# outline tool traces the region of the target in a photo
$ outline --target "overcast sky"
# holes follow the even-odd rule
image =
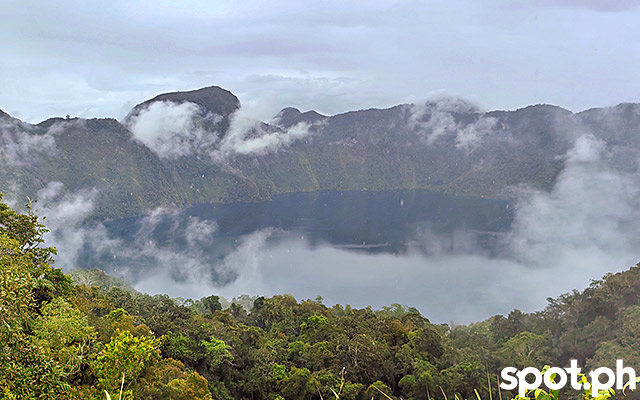
[[[109,0],[92,1],[4,0],[0,12],[0,109],[29,122],[37,122],[50,116],[123,117],[134,104],[162,92],[218,85],[233,91],[244,104],[253,105],[265,120],[287,105],[332,114],[354,109],[382,107],[423,99],[436,94],[458,95],[471,100],[486,109],[512,109],[535,103],[552,103],[577,111],[590,107],[640,101],[640,0],[602,0],[364,1],[223,1]]]

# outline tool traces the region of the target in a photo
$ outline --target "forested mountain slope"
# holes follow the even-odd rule
[[[513,111],[481,112],[471,105],[458,99],[442,99],[418,105],[401,105],[387,109],[360,110],[332,116],[325,116],[313,111],[303,113],[293,108],[284,109],[269,123],[259,122],[244,113],[237,98],[227,90],[211,87],[194,91],[163,94],[136,106],[122,122],[110,119],[53,118],[36,125],[27,124],[2,113],[0,119],[0,190],[17,198],[32,197],[50,182],[62,182],[69,191],[97,190],[99,217],[135,216],[158,206],[173,204],[179,206],[208,202],[221,203],[268,200],[275,194],[322,190],[369,190],[426,189],[453,195],[499,198],[507,198],[512,188],[523,184],[549,189],[564,165],[564,156],[579,136],[590,135],[604,142],[623,169],[635,164],[626,162],[640,147],[640,104],[622,104],[615,107],[589,110],[576,114],[555,106],[537,105]]]

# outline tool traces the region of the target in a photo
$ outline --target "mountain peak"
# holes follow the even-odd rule
[[[281,110],[274,118],[277,125],[284,127],[289,127],[297,124],[301,122],[309,123],[313,123],[328,117],[313,110],[302,113],[299,109],[292,107],[288,107]]]
[[[0,119],[11,120],[15,119],[12,116],[0,109]]]
[[[210,86],[204,88],[188,91],[180,91],[161,94],[149,100],[143,102],[135,106],[127,116],[125,120],[137,115],[144,109],[156,102],[171,102],[179,104],[187,102],[194,103],[201,107],[205,114],[209,112],[227,117],[240,107],[240,102],[238,98],[229,91],[217,86]]]
[[[287,107],[283,109],[277,114],[277,117],[290,116],[297,115],[301,114],[301,112],[298,108],[292,107]]]

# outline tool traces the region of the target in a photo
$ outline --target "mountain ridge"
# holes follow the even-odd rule
[[[591,135],[612,148],[640,148],[640,103],[622,103],[614,107],[590,109],[575,113],[554,105],[538,104],[511,111],[499,110],[482,112],[466,101],[458,99],[441,99],[419,104],[403,104],[384,109],[361,110],[326,116],[312,110],[303,112],[290,106],[279,112],[270,123],[241,119],[239,98],[216,85],[201,89],[161,94],[135,106],[122,122],[112,118],[50,118],[34,126],[9,117],[0,134],[0,192],[33,198],[51,182],[61,182],[70,192],[92,187],[97,190],[97,218],[115,218],[138,215],[160,206],[182,207],[198,203],[222,203],[266,201],[279,194],[325,190],[373,190],[424,189],[449,195],[509,199],[511,187],[526,185],[545,190],[551,188],[564,166],[563,158],[580,135]],[[143,132],[137,123],[146,118]]]
[[[178,91],[159,94],[153,98],[138,104],[131,110],[125,120],[132,114],[153,103],[162,101],[178,103],[189,102],[196,104],[202,107],[207,111],[227,115],[232,113],[240,107],[240,102],[238,98],[229,91],[218,86],[209,86],[203,88],[186,91]]]

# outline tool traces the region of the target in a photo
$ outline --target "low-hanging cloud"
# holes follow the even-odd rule
[[[420,136],[426,138],[427,145],[433,145],[438,141],[448,136],[452,137],[456,148],[464,150],[471,150],[481,143],[483,139],[491,134],[495,129],[498,123],[497,119],[493,117],[481,116],[470,122],[459,120],[460,115],[476,115],[480,112],[477,107],[465,100],[454,97],[441,97],[413,105],[409,108],[407,120],[409,128],[413,130]]]
[[[10,164],[20,166],[29,165],[35,153],[57,154],[57,150],[54,137],[56,124],[46,134],[35,134],[32,126],[16,120],[6,120],[0,119],[0,161],[4,159]]]
[[[497,119],[493,117],[481,117],[475,121],[464,126],[459,126],[456,132],[455,143],[456,141],[456,148],[468,150],[473,148],[479,144],[488,136],[493,133],[498,123]]]
[[[110,273],[125,277],[132,282],[152,282],[158,288],[166,286],[183,287],[197,282],[208,290],[236,279],[246,269],[238,269],[238,264],[246,264],[233,249],[237,247],[255,249],[256,237],[262,238],[269,234],[256,233],[226,241],[216,235],[218,228],[215,221],[180,214],[177,210],[160,208],[151,211],[139,220],[127,237],[115,235],[102,223],[90,222],[89,218],[94,210],[98,191],[92,188],[70,193],[61,182],[52,182],[38,192],[36,212],[43,217],[49,231],[45,236],[47,245],[57,247],[58,253],[55,257],[56,265],[64,269],[100,267]]]
[[[245,235],[238,239],[236,247],[214,264],[205,265],[201,263],[194,268],[192,264],[180,268],[180,276],[176,277],[176,266],[163,262],[155,268],[152,273],[145,274],[135,284],[135,288],[141,292],[153,294],[167,294],[176,297],[196,299],[214,294],[220,295],[227,298],[234,298],[247,293],[258,294],[269,293],[269,288],[263,278],[263,256],[267,248],[266,240],[272,235],[273,231],[268,228]],[[222,283],[211,274],[212,269],[234,277],[229,283]],[[181,253],[169,253],[162,257],[165,262],[167,256],[171,259],[179,258]],[[192,255],[186,257],[191,260]]]
[[[41,161],[54,157],[58,157],[60,153],[56,143],[56,136],[69,126],[80,122],[74,120],[53,122],[46,130],[11,118],[4,118],[0,117],[0,176],[1,186],[0,190],[5,196],[7,201],[13,206],[24,203],[25,184],[28,180],[23,178],[40,169],[42,165]]]
[[[195,153],[203,149],[207,149],[216,142],[218,138],[216,134],[204,128],[203,122],[209,118],[214,125],[222,120],[222,116],[207,114],[204,118],[200,107],[196,104],[188,102],[178,103],[162,101],[152,103],[131,118],[127,123],[135,138],[151,149],[160,157],[173,159]]]
[[[242,107],[234,113],[231,119],[231,123],[228,131],[218,147],[212,154],[213,160],[223,160],[234,154],[245,155],[262,155],[277,151],[290,145],[294,142],[312,134],[311,128],[311,124],[301,122],[289,128],[283,128],[273,125],[266,124],[256,118],[252,110],[249,108]]]
[[[557,179],[556,184],[550,192],[534,191],[523,194],[514,223],[511,241],[514,255],[528,264],[543,267],[549,264],[549,258],[571,260],[577,265],[586,262],[585,258],[600,255],[603,262],[610,255],[609,267],[616,267],[615,260],[623,258],[633,261],[633,257],[640,257],[636,252],[640,241],[640,232],[635,221],[640,217],[640,176],[636,173],[621,172],[613,167],[604,142],[591,135],[584,135],[579,137],[565,157],[565,168]]]
[[[61,182],[51,182],[37,193],[37,213],[42,216],[50,232],[46,233],[44,237],[48,245],[61,248],[55,259],[61,266],[69,266],[74,265],[75,257],[80,251],[84,243],[89,237],[88,232],[83,226],[84,221],[89,217],[94,209],[97,192],[94,188],[73,193],[69,193]]]
[[[204,114],[198,105],[188,102],[179,103],[160,101],[151,104],[127,120],[127,124],[136,139],[148,147],[162,158],[172,159],[195,154],[208,154],[214,162],[224,162],[230,157],[236,155],[262,155],[277,151],[311,134],[310,124],[301,123],[286,129],[260,121],[251,107],[242,107],[229,118],[229,126],[224,134],[221,133],[224,128],[218,124],[224,119],[221,115]],[[219,127],[221,132],[212,131],[210,127]]]
[[[441,97],[412,105],[409,110],[408,119],[408,125],[422,136],[425,136],[428,144],[432,144],[441,137],[456,130],[458,126],[453,113],[468,113],[478,111],[471,103],[456,97]]]
[[[265,248],[262,252],[254,254],[258,267],[249,275],[241,274],[239,279],[224,287],[210,290],[230,298],[242,293],[257,295],[270,295],[290,293],[300,299],[322,296],[326,304],[348,304],[359,307],[371,306],[378,308],[395,303],[415,306],[430,320],[440,323],[469,323],[497,314],[504,314],[515,308],[531,311],[544,307],[545,299],[588,284],[590,278],[601,276],[607,269],[595,262],[588,260],[580,265],[580,274],[569,266],[554,265],[546,269],[533,269],[524,264],[503,258],[490,258],[474,254],[463,254],[426,257],[418,252],[401,255],[354,252],[325,245],[311,250],[303,240],[297,240],[278,246]],[[177,290],[174,295],[182,294]]]

